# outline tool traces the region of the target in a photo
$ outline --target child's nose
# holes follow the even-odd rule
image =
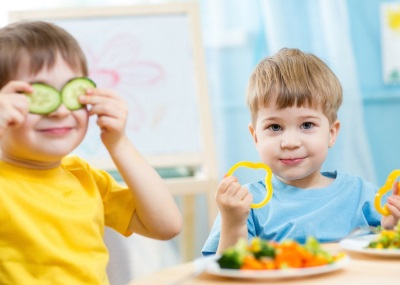
[[[65,116],[69,114],[70,114],[71,111],[63,104],[61,104],[56,110],[49,114],[49,116],[53,116],[51,117],[58,116]]]
[[[284,135],[281,142],[281,148],[290,148],[288,149],[296,148],[301,146],[301,141],[296,134],[292,133],[288,133]]]

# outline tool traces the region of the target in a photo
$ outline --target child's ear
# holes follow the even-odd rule
[[[340,124],[339,120],[336,120],[331,126],[330,130],[329,139],[328,147],[331,148],[335,144],[340,128]]]
[[[248,126],[248,128],[255,144],[257,144],[257,142],[258,142],[256,133],[255,129],[252,124],[253,123],[249,123]]]

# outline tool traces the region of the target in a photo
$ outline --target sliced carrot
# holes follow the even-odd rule
[[[244,258],[242,266],[241,265],[240,269],[245,270],[260,270],[264,269],[261,261],[250,255],[249,255]]]

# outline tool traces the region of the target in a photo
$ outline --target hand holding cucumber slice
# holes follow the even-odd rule
[[[66,107],[70,110],[76,110],[82,108],[83,106],[78,99],[79,97],[86,94],[86,90],[91,88],[95,88],[96,84],[90,79],[85,77],[78,77],[80,78],[75,78],[67,82],[64,86],[61,91],[61,97],[62,101]]]
[[[55,111],[62,103],[70,110],[78,110],[84,106],[78,100],[79,96],[85,95],[87,89],[96,87],[96,84],[90,79],[86,77],[77,77],[79,78],[74,78],[67,82],[62,88],[61,93],[53,87],[43,83],[32,83],[33,93],[26,95],[28,99],[29,103],[29,112],[32,113],[45,115]]]
[[[29,103],[29,112],[37,114],[47,114],[52,112],[56,110],[62,103],[60,94],[59,94],[58,90],[53,87],[43,83],[32,83],[33,92],[27,96]]]

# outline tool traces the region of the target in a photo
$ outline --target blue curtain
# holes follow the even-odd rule
[[[307,52],[313,53],[325,61],[336,74],[341,82],[344,90],[344,102],[339,112],[341,123],[341,130],[336,144],[330,151],[322,170],[339,170],[359,175],[368,180],[376,183],[376,176],[363,119],[363,107],[355,60],[354,51],[351,39],[347,4],[345,0],[254,0],[250,1],[228,0],[201,0],[205,42],[210,82],[210,92],[214,110],[214,118],[216,122],[217,146],[221,174],[225,172],[230,165],[240,160],[259,160],[247,129],[249,116],[245,102],[245,90],[250,73],[257,63],[264,57],[274,53],[283,47],[298,48]]]

